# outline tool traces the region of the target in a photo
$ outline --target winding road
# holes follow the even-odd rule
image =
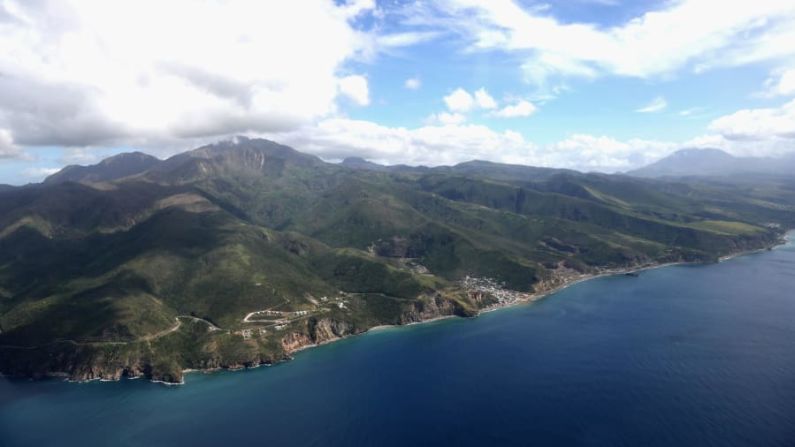
[[[58,339],[51,342],[39,345],[28,346],[10,345],[0,345],[0,348],[11,349],[24,349],[31,350],[62,343],[72,344],[78,346],[104,346],[125,345],[143,342],[149,342],[158,339],[175,332],[180,329],[182,323],[181,319],[188,319],[198,322],[202,322],[208,325],[211,331],[219,331],[223,330],[210,322],[204,319],[192,316],[185,315],[175,316],[176,324],[172,327],[163,330],[153,334],[146,335],[134,340],[122,341],[81,341],[70,339]]]

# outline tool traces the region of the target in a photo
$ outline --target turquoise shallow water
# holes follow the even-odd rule
[[[331,446],[394,445],[795,446],[795,245],[707,266],[679,266],[647,271],[636,278],[621,276],[601,278],[573,286],[538,303],[495,311],[474,319],[452,319],[412,327],[384,329],[297,354],[294,362],[242,372],[188,375],[185,386],[169,387],[138,380],[104,383],[73,384],[56,381],[35,382],[0,379],[0,446],[79,446],[262,445]]]

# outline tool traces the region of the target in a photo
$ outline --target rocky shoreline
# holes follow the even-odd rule
[[[38,349],[42,364],[79,366],[69,372],[59,371],[37,371],[34,365],[24,366],[6,375],[19,377],[40,378],[61,378],[71,382],[110,381],[145,378],[153,382],[168,385],[184,384],[184,374],[196,372],[210,373],[221,370],[233,371],[271,365],[291,360],[297,352],[382,328],[424,323],[455,317],[473,317],[502,308],[533,302],[554,294],[575,284],[601,277],[627,274],[674,265],[704,263],[684,260],[667,262],[648,262],[614,269],[596,268],[588,274],[566,270],[536,283],[532,292],[519,292],[504,290],[503,299],[494,298],[495,293],[468,289],[471,299],[480,306],[476,310],[464,309],[454,301],[443,297],[439,294],[414,302],[410,309],[402,313],[397,324],[378,324],[367,327],[361,327],[346,321],[330,318],[307,318],[305,328],[287,333],[278,340],[278,349],[269,353],[231,361],[218,355],[206,355],[199,361],[190,363],[189,368],[167,367],[153,364],[151,352],[147,353],[142,345],[107,353],[103,352],[88,359],[77,349],[70,351]],[[718,263],[738,256],[766,250],[789,242],[784,231],[775,241],[764,246],[742,249],[717,259]],[[1,355],[8,357],[12,349],[0,349]],[[6,358],[4,363],[9,364],[15,360]],[[37,362],[35,357],[27,362]]]
[[[571,286],[597,278],[634,273],[677,265],[704,264],[703,262],[681,261],[634,265],[625,268],[607,269],[600,269],[594,273],[564,278],[560,282],[554,281],[539,282],[540,290],[535,290],[531,293],[524,293],[525,297],[514,301],[492,304],[482,308],[472,315],[460,315],[453,313],[420,313],[420,319],[410,319],[399,324],[389,324],[374,326],[359,332],[338,336],[329,335],[328,330],[326,333],[328,337],[314,343],[311,338],[300,338],[305,344],[290,345],[289,356],[281,361],[292,360],[292,355],[298,352],[327,344],[353,336],[364,334],[374,330],[421,324],[457,317],[468,318],[475,318],[482,314],[513,306],[531,303],[550,296]],[[716,262],[722,262],[736,257],[765,251],[788,243],[789,230],[781,233],[775,241],[760,248],[744,249],[739,250],[734,253],[718,258]],[[210,371],[188,370],[183,372],[213,372],[219,369],[209,370]],[[242,367],[238,368],[220,368],[234,371],[250,367]],[[270,366],[274,363],[263,363],[252,367],[258,367],[264,365]],[[444,308],[449,311],[453,309]]]

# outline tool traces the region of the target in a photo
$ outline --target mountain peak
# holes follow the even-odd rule
[[[160,163],[159,159],[153,156],[137,151],[135,152],[123,153],[112,156],[105,159],[96,164],[87,166],[71,165],[65,167],[59,171],[47,177],[44,181],[45,184],[50,184],[61,183],[70,181],[79,182],[95,182],[110,181],[142,173]]]
[[[762,157],[736,157],[720,149],[706,148],[686,148],[678,151],[650,165],[628,172],[627,174],[640,177],[689,176],[723,176],[741,174],[762,174],[785,175],[790,176],[795,168],[795,157],[766,158]]]
[[[683,148],[670,155],[670,157],[681,158],[697,158],[702,159],[709,158],[734,159],[734,157],[728,153],[720,149],[712,148]]]
[[[627,172],[631,175],[641,177],[684,176],[719,175],[733,172],[743,167],[738,165],[739,159],[722,150],[713,148],[683,148],[660,160],[644,167]]]
[[[133,152],[123,153],[106,158],[99,162],[96,166],[107,168],[117,167],[121,169],[129,169],[125,166],[132,166],[131,170],[135,171],[140,167],[146,167],[146,169],[158,163],[160,160],[154,156],[138,151]]]
[[[290,147],[266,139],[237,136],[229,139],[200,147],[196,149],[173,156],[162,163],[152,173],[156,178],[166,181],[186,181],[210,175],[281,175],[288,165],[310,168],[325,164],[321,159],[313,155],[302,153]]]
[[[186,153],[195,158],[211,158],[228,156],[231,154],[257,153],[271,157],[297,161],[312,162],[318,162],[322,161],[318,157],[300,152],[288,146],[280,144],[270,140],[259,138],[250,138],[243,136],[234,136],[232,138],[201,147]]]

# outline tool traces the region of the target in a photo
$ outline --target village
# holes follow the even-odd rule
[[[494,297],[497,301],[496,305],[500,306],[515,303],[519,301],[531,299],[534,294],[506,289],[504,285],[491,278],[483,277],[473,277],[467,275],[460,283],[468,293],[478,293]]]
[[[244,323],[250,324],[255,327],[246,328],[233,332],[242,336],[245,341],[255,336],[263,336],[267,335],[269,331],[283,331],[289,324],[335,309],[344,310],[348,309],[349,301],[345,298],[346,294],[341,291],[339,296],[331,298],[324,296],[319,298],[319,301],[314,299],[310,300],[314,303],[313,309],[309,310],[304,309],[288,311],[276,310],[273,308],[251,312],[244,317],[242,321]]]

